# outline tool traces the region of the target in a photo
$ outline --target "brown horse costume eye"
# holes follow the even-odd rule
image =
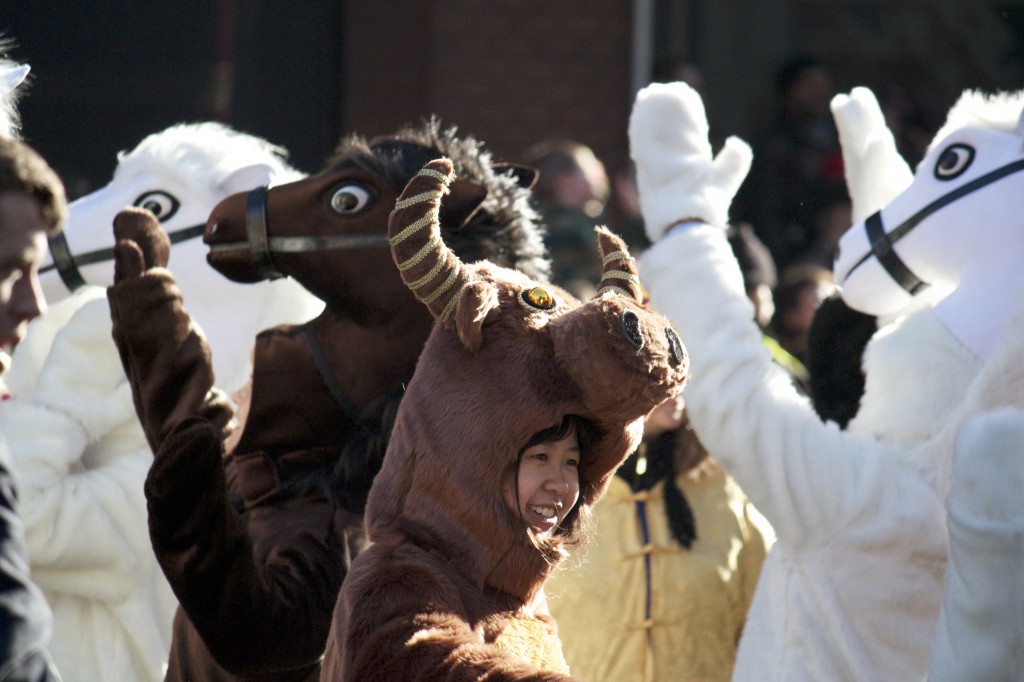
[[[536,286],[522,293],[521,298],[528,306],[542,310],[549,310],[555,307],[556,303],[555,299],[547,290],[540,286]]]
[[[370,206],[374,197],[370,190],[363,186],[358,184],[349,183],[335,188],[330,196],[329,204],[332,210],[341,215],[352,215],[362,212]]]

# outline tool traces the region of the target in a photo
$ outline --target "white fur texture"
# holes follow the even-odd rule
[[[862,221],[880,209],[909,186],[913,178],[913,172],[896,148],[895,141],[873,92],[866,87],[856,87],[848,94],[838,94],[831,100],[831,108],[838,130],[843,156],[845,178],[852,205],[853,221]]]
[[[176,601],[157,564],[149,540],[143,484],[152,456],[135,414],[129,386],[110,336],[109,308],[106,299],[94,297],[76,311],[57,334],[32,392],[0,404],[0,430],[11,443],[33,579],[43,590],[54,612],[54,636],[49,650],[67,680],[162,681]]]
[[[926,674],[942,601],[948,550],[945,501],[949,486],[954,439],[966,419],[993,408],[996,400],[1019,400],[1024,394],[1024,358],[1021,301],[1003,310],[1003,339],[996,339],[986,361],[971,351],[927,306],[897,319],[874,338],[864,359],[868,381],[860,412],[845,433],[819,420],[764,348],[742,287],[742,276],[722,232],[706,225],[670,234],[646,252],[640,262],[641,275],[655,305],[675,324],[690,353],[692,377],[686,393],[692,423],[710,452],[725,466],[776,530],[778,539],[763,569],[741,644],[734,676],[735,680],[922,679]]]
[[[647,86],[638,93],[629,124],[631,155],[636,165],[639,197],[648,236],[654,244],[664,235],[666,229],[685,219],[696,220],[725,228],[732,200],[750,168],[752,153],[748,145],[737,137],[728,138],[719,154],[713,158],[708,136],[708,125],[701,97],[689,86],[680,82]]]

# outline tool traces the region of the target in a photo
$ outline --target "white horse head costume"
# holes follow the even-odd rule
[[[959,99],[919,165],[911,185],[880,210],[849,229],[840,241],[840,252],[835,263],[836,278],[849,305],[876,316],[895,313],[930,288],[929,296],[941,298],[933,310],[940,320],[979,357],[986,357],[1000,331],[999,325],[1020,287],[1024,248],[1019,217],[1024,214],[1024,104],[1024,92],[986,96],[969,90]]]
[[[864,353],[865,389],[860,410],[844,432],[820,420],[765,349],[723,229],[730,204],[750,165],[751,151],[733,137],[713,156],[702,100],[690,87],[679,83],[652,85],[638,93],[628,129],[650,247],[640,260],[640,273],[653,301],[687,340],[693,375],[687,401],[692,423],[711,454],[729,471],[776,530],[778,539],[762,570],[737,658],[733,679],[924,679],[934,652],[933,679],[1016,679],[1004,669],[1024,647],[1020,626],[1024,605],[1024,514],[1019,495],[1006,495],[1004,481],[1024,485],[1019,434],[1024,432],[1024,248],[1019,219],[1024,206],[1021,116],[1024,94],[963,95],[913,177],[899,156],[874,97],[862,90],[834,101],[856,224],[842,238],[835,271],[849,305],[886,319]],[[997,673],[987,675],[964,650],[996,652],[987,658]],[[944,663],[954,659],[971,662],[958,669]]]
[[[323,305],[291,279],[242,285],[227,280],[206,264],[206,250],[200,237],[210,211],[223,197],[260,186],[293,181],[304,176],[284,162],[282,150],[259,138],[239,132],[216,122],[176,125],[147,137],[132,151],[121,154],[111,182],[104,187],[69,204],[69,221],[62,236],[51,240],[51,255],[41,270],[40,280],[48,303],[58,302],[87,285],[108,286],[113,280],[113,217],[126,205],[148,208],[161,220],[173,243],[170,264],[189,310],[204,331],[212,347],[217,383],[229,391],[245,382],[248,375],[249,349],[258,331],[286,322],[299,323],[316,316]]]

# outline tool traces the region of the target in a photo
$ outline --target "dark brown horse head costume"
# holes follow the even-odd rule
[[[460,176],[440,217],[442,234],[451,248],[468,261],[486,259],[545,279],[548,271],[541,230],[529,202],[534,171],[492,163],[490,155],[474,138],[457,136],[454,127],[443,131],[434,118],[417,127],[407,127],[390,136],[370,140],[354,135],[344,138],[322,172],[300,181],[229,196],[212,210],[204,235],[211,265],[233,281],[252,282],[288,275],[327,303],[323,315],[303,327],[269,330],[257,341],[250,418],[237,448],[242,452],[262,450],[272,454],[301,446],[344,447],[331,483],[342,505],[359,509],[382,457],[396,406],[433,324],[433,318],[406,288],[391,258],[387,240],[388,218],[399,192],[427,161],[442,156],[451,157]]]
[[[203,239],[210,246],[209,263],[233,281],[252,282],[290,275],[331,307],[359,321],[379,321],[390,311],[410,305],[411,300],[391,262],[387,239],[388,218],[398,194],[425,163],[440,156],[451,157],[461,178],[453,184],[451,197],[439,219],[448,246],[469,262],[484,259],[521,270],[535,277],[546,277],[549,269],[535,215],[528,205],[535,170],[494,163],[480,143],[470,137],[458,138],[455,129],[442,130],[433,118],[417,128],[407,127],[393,135],[368,140],[356,134],[343,139],[322,172],[303,180],[227,197],[212,210]],[[416,312],[427,314],[419,305]]]
[[[580,504],[592,505],[603,492],[613,472],[640,440],[643,419],[651,409],[682,389],[689,368],[686,351],[668,321],[644,305],[634,263],[621,240],[603,228],[596,233],[606,267],[598,296],[584,305],[559,288],[540,283],[529,275],[486,262],[468,263],[449,249],[438,228],[438,215],[445,213],[440,200],[452,179],[452,163],[443,159],[429,162],[405,190],[391,216],[391,249],[404,281],[440,322],[431,334],[401,406],[384,466],[370,493],[365,521],[372,541],[405,536],[445,553],[478,584],[527,599],[540,587],[559,554],[556,538],[547,552],[530,540],[525,522],[508,505],[502,492],[515,480],[519,450],[534,433],[558,423],[567,413],[582,416],[597,426],[597,438],[580,463]]]

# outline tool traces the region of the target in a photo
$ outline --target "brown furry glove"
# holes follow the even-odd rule
[[[191,415],[207,419],[219,430],[224,431],[232,415],[230,404],[222,392],[215,388],[210,351],[202,332],[187,313],[173,275],[166,267],[170,253],[170,241],[154,215],[145,209],[129,208],[119,213],[114,220],[115,248],[115,284],[107,289],[113,325],[112,335],[131,386],[136,410],[148,441],[154,453],[174,426]]]

